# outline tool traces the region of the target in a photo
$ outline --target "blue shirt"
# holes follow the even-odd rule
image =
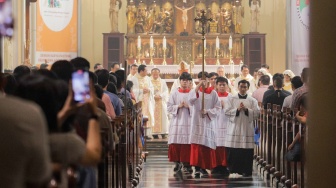
[[[120,100],[117,95],[114,94],[104,90],[104,93],[108,95],[113,105],[116,115],[118,116],[122,114],[122,109],[121,105]]]

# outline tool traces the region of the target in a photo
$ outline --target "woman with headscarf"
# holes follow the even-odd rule
[[[291,85],[291,79],[296,76],[295,75],[291,70],[286,70],[283,72],[284,78],[284,85],[283,89],[290,92],[290,93],[294,93],[293,92]]]

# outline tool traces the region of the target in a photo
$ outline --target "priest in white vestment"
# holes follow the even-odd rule
[[[131,81],[134,83],[133,88],[132,88],[137,102],[138,101],[142,101],[142,115],[148,117],[147,127],[145,127],[146,129],[146,134],[147,138],[152,138],[152,129],[154,125],[154,108],[155,104],[154,97],[154,88],[151,82],[151,78],[147,76],[147,69],[146,65],[140,65],[138,68],[138,74],[132,77]]]
[[[168,157],[170,162],[175,162],[175,166],[174,170],[175,172],[181,169],[182,165],[186,167],[187,171],[192,172],[190,165],[190,152],[191,148],[190,143],[190,137],[191,115],[191,108],[188,99],[190,90],[188,87],[190,77],[191,78],[190,74],[185,72],[186,73],[182,73],[180,77],[181,87],[173,91],[170,96],[168,101],[167,106],[168,111],[172,116],[170,120],[169,133],[168,143],[169,145]]]
[[[215,174],[228,175],[227,164],[227,155],[226,148],[224,147],[226,132],[228,120],[228,118],[225,114],[225,106],[228,102],[228,100],[231,95],[228,91],[227,93],[228,86],[227,86],[229,82],[226,78],[219,76],[216,80],[216,91],[218,95],[221,105],[221,109],[218,111],[217,122],[215,129],[216,141],[216,158],[217,166],[213,169],[211,174]]]
[[[158,134],[161,134],[163,138],[166,136],[164,135],[168,133],[168,118],[167,107],[167,103],[169,96],[169,91],[165,80],[160,78],[160,70],[157,68],[153,68],[151,71],[151,81],[153,85],[154,89],[154,98],[155,102],[154,113],[154,126],[152,130],[152,134],[154,138],[158,138]]]
[[[207,89],[210,87],[209,78],[206,78],[206,80],[201,80],[195,89],[191,90],[189,94],[189,101],[192,106],[191,134],[191,150],[190,165],[195,166],[195,178],[199,178],[201,173],[204,175],[208,175],[205,169],[213,169],[216,165],[216,155],[215,151],[216,147],[215,127],[217,122],[217,116],[218,112],[221,108],[221,105],[219,99],[215,90]],[[202,97],[204,91],[204,108],[202,111]],[[205,88],[201,87],[202,84]]]
[[[237,93],[238,91],[238,82],[242,80],[246,80],[249,81],[250,85],[249,90],[248,88],[247,94],[252,95],[252,93],[256,90],[255,81],[253,76],[249,74],[249,69],[247,65],[243,65],[241,68],[241,75],[235,79],[234,84],[234,89],[235,89]]]
[[[230,173],[238,175],[242,175],[248,177],[252,175],[253,154],[254,142],[254,121],[258,118],[260,111],[257,100],[247,94],[247,90],[249,89],[250,84],[247,80],[242,80],[236,84],[238,84],[238,89],[239,93],[229,98],[228,102],[225,108],[225,113],[229,120],[227,126],[227,133],[226,133],[224,146],[227,147],[228,153],[228,162]]]
[[[227,79],[228,83],[226,91],[232,93],[230,94],[235,94],[237,93],[233,86],[233,84],[230,80],[230,79],[225,76],[225,71],[223,66],[221,66],[217,68],[217,72],[218,76],[223,77]]]
[[[130,67],[130,73],[127,77],[127,80],[131,80],[132,77],[136,74],[138,69],[138,65],[136,64],[132,64]]]

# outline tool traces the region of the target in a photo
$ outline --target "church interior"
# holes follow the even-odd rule
[[[336,140],[334,107],[336,103],[332,78],[336,65],[332,62],[336,55],[332,49],[336,49],[335,23],[333,19],[336,13],[332,8],[336,2],[324,0],[315,1],[305,0],[93,0],[0,0],[0,127],[7,127],[12,124],[25,131],[22,127],[30,119],[41,120],[46,128],[37,130],[48,137],[41,136],[39,152],[50,152],[52,156],[40,160],[39,171],[50,170],[44,174],[35,172],[29,175],[7,177],[6,172],[0,170],[0,180],[9,187],[202,187],[333,187],[333,173],[336,166],[336,149],[332,145]],[[207,77],[207,84],[219,93],[216,80],[211,84],[211,76],[226,78],[228,97],[241,96],[241,80],[248,80],[247,97],[251,96],[258,106],[258,116],[252,120],[254,141],[253,152],[253,174],[239,173],[215,174],[213,169],[201,168],[201,177],[197,176],[197,168],[188,172],[188,165],[181,161],[173,163],[170,131],[174,116],[169,108],[170,99],[178,92],[183,93],[183,72],[188,74],[189,91],[200,89],[202,110],[207,110],[204,106],[205,85],[200,83]],[[283,98],[280,105],[275,102],[266,102],[264,93],[273,88],[290,92],[285,95],[300,99],[307,98],[308,109],[302,116],[294,100],[286,107]],[[0,146],[2,153],[10,152],[0,164],[6,170],[15,170],[16,159],[26,161],[25,152],[20,158],[6,159],[9,155],[21,152],[19,147],[12,149],[8,147],[19,143],[10,140],[5,131],[0,136],[7,139]],[[71,70],[84,70],[75,72],[87,80],[85,94],[81,93],[77,97],[96,96],[98,100],[84,100],[74,103],[76,98],[74,73],[64,76]],[[299,144],[299,159],[290,159],[296,138]],[[264,85],[270,86],[263,92],[260,101],[254,93]],[[235,150],[226,150],[227,171],[231,169],[229,157]],[[23,74],[26,66],[30,75],[19,81],[17,74]],[[296,75],[302,83],[300,93],[293,80]],[[73,161],[70,165],[71,154],[56,154],[71,151],[70,147],[74,147]],[[276,75],[282,75],[282,86],[277,86]],[[24,103],[22,99],[35,101],[40,106]],[[268,77],[268,84],[261,83],[263,75]],[[21,179],[16,183],[9,183],[11,178]],[[80,173],[87,173],[87,179],[81,179]],[[133,90],[126,90],[130,80]],[[64,134],[64,137],[53,137],[56,133]],[[23,141],[29,138],[20,132]],[[12,112],[19,118],[11,120]],[[53,80],[65,79],[65,84]],[[21,110],[11,108],[16,103]],[[288,84],[286,89],[286,76],[290,76]],[[196,118],[191,109],[189,117]],[[72,137],[65,134],[70,132],[77,135]],[[96,85],[89,84],[89,76]],[[103,100],[108,97],[109,105]],[[33,147],[23,144],[22,148]],[[33,87],[37,82],[41,82],[39,86]],[[41,161],[49,163],[44,167]],[[184,104],[176,110],[184,109]],[[81,112],[83,106],[89,107]],[[54,113],[52,117],[44,114]],[[302,122],[300,117],[308,118]],[[185,108],[197,108],[190,105]],[[206,114],[201,114],[209,117],[210,111]],[[242,70],[247,70],[247,77]],[[153,90],[147,89],[150,84]],[[30,164],[38,164],[36,160]],[[241,108],[237,107],[238,115]],[[205,75],[205,70],[210,76]]]

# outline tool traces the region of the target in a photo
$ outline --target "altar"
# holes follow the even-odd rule
[[[166,79],[176,79],[178,76],[177,65],[182,61],[195,65],[194,69],[192,73],[198,73],[201,69],[203,50],[207,66],[206,71],[211,72],[215,72],[219,66],[224,66],[226,73],[229,73],[229,62],[233,62],[235,66],[235,72],[239,73],[239,68],[240,64],[243,60],[243,50],[242,41],[244,36],[240,33],[239,24],[234,25],[238,20],[240,12],[235,10],[241,6],[240,1],[231,0],[221,1],[172,0],[174,1],[158,0],[156,1],[129,1],[127,7],[127,32],[125,37],[126,41],[126,54],[125,59],[129,65],[134,64],[145,64],[151,67],[157,66]],[[206,27],[205,44],[202,43],[201,26],[200,22],[193,19],[201,17],[201,11],[206,11],[206,17],[212,19]],[[228,44],[231,39],[231,46]]]

